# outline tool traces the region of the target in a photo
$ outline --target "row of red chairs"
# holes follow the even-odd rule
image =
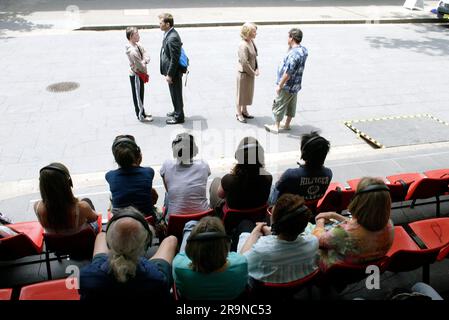
[[[46,257],[45,261],[46,263],[48,279],[52,279],[51,270],[51,261],[55,259],[49,256],[53,252],[59,262],[63,256],[69,256],[75,259],[90,259],[92,256],[96,235],[93,229],[89,228],[84,228],[79,232],[69,236],[45,233],[43,228],[39,222],[22,222],[9,225],[7,226],[17,233],[16,235],[0,239],[0,261],[5,261],[16,260],[21,258],[40,254],[44,252]],[[11,264],[14,266],[36,263],[42,261],[30,261]],[[97,222],[101,229],[102,219],[99,214]],[[44,250],[44,243],[45,245],[45,253]]]
[[[412,201],[411,205],[412,209],[418,199],[436,198],[436,216],[440,217],[440,196],[446,194],[449,190],[449,169],[440,169],[423,172],[425,173],[407,173],[388,176],[383,180],[390,189],[391,198],[393,202]],[[325,194],[316,204],[311,203],[311,209],[318,213],[320,212],[333,211],[340,212],[346,209],[354,196],[358,184],[361,179],[352,179],[347,181],[349,188],[345,187],[342,183],[336,182],[332,182],[329,186]]]
[[[20,291],[19,300],[79,300],[80,298],[79,294],[77,289],[73,288],[68,288],[66,283],[66,279],[61,279],[57,280],[51,280],[29,285],[22,287]],[[12,296],[12,288],[7,288],[5,289],[0,289],[0,300],[11,300]]]

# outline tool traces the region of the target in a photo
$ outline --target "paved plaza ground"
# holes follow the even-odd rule
[[[198,138],[201,156],[211,164],[212,177],[224,175],[232,166],[235,148],[241,138],[250,135],[257,137],[266,149],[268,170],[277,178],[286,168],[294,166],[299,157],[299,137],[315,129],[331,141],[332,148],[326,164],[334,171],[334,181],[341,182],[366,175],[381,176],[449,167],[449,142],[444,142],[379,149],[373,148],[344,125],[344,121],[427,113],[449,123],[449,58],[449,25],[439,23],[430,11],[439,1],[427,1],[424,11],[402,9],[402,1],[370,1],[370,7],[363,1],[258,1],[257,9],[244,11],[251,2],[199,1],[193,7],[189,1],[173,1],[170,8],[158,1],[92,1],[1,1],[0,6],[0,171],[0,210],[17,221],[36,220],[31,204],[40,197],[38,190],[38,172],[41,167],[55,161],[66,163],[72,174],[77,196],[89,196],[103,215],[109,203],[108,187],[104,177],[105,172],[116,167],[110,149],[116,134],[133,134],[142,148],[144,165],[150,165],[158,171],[163,160],[171,157],[171,139],[180,131],[189,130]],[[300,26],[304,33],[303,45],[310,49],[292,131],[275,136],[266,132],[262,125],[272,122],[271,111],[277,65],[286,51],[287,31],[294,26]],[[186,121],[185,125],[165,126],[165,113],[172,108],[167,86],[159,74],[159,55],[162,33],[156,28],[158,12],[165,9],[172,11],[182,27],[178,28],[191,62],[190,73],[184,91]],[[257,39],[261,76],[257,78],[254,104],[249,110],[257,117],[244,126],[235,120],[236,49],[239,41],[239,25],[246,20],[260,22]],[[150,84],[146,87],[145,106],[156,120],[148,124],[139,123],[134,116],[124,51],[126,41],[123,27],[132,24],[142,25],[141,42],[150,54]],[[383,275],[383,291],[368,293],[361,282],[349,288],[346,297],[381,297],[388,289],[418,281],[421,274],[418,270],[412,273]],[[448,294],[447,261],[431,266],[431,284]],[[66,93],[53,93],[46,90],[47,86],[62,81],[73,81],[79,83],[79,89]],[[36,272],[28,272],[26,281],[36,281],[35,277],[45,277],[45,267]],[[163,200],[163,185],[157,174],[154,183],[160,195],[160,206]],[[432,216],[432,208],[422,208],[418,214]],[[441,212],[448,213],[449,207],[444,205]],[[106,31],[91,31],[96,29],[119,29]],[[72,31],[77,28],[91,29],[82,31]]]

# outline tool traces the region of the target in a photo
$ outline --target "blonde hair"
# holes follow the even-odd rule
[[[230,243],[228,239],[224,238],[216,238],[218,239],[213,239],[201,241],[188,241],[185,250],[186,255],[191,261],[190,267],[193,271],[207,274],[213,272],[222,267],[227,263],[227,258],[230,248]],[[206,232],[218,232],[224,234],[226,234],[225,228],[221,220],[216,217],[207,216],[201,219],[197,225],[192,230],[189,239],[191,239],[200,234]]]
[[[253,23],[249,22],[245,22],[247,23],[244,23],[241,29],[240,34],[241,38],[245,40],[247,40],[250,35],[250,34],[253,30],[257,30],[257,26]]]
[[[373,192],[369,192],[357,194],[357,193],[368,187],[377,185],[381,186],[385,186],[383,179],[368,177],[363,177],[357,186],[356,195],[348,206],[348,209],[354,218],[356,218],[358,223],[368,230],[373,232],[381,230],[387,225],[390,218],[391,210],[391,199],[389,191],[385,190]]]
[[[118,282],[123,283],[127,282],[129,279],[135,277],[139,259],[144,253],[147,236],[147,232],[139,222],[132,218],[127,217],[116,221],[111,224],[106,235],[106,239],[110,249],[109,256],[109,265],[114,275]]]

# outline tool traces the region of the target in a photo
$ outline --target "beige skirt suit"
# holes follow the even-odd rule
[[[237,83],[237,105],[241,106],[242,105],[251,105],[253,100],[254,90],[255,72],[258,68],[257,57],[257,48],[252,40],[248,41],[242,40],[240,43],[238,53],[239,62],[238,66]]]

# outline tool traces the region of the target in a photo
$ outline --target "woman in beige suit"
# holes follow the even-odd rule
[[[254,92],[254,78],[259,75],[257,59],[257,49],[254,42],[256,36],[257,28],[255,24],[246,22],[243,26],[240,33],[242,40],[240,43],[238,52],[239,62],[238,66],[237,85],[236,117],[239,122],[246,123],[246,119],[251,119],[255,117],[248,114],[247,106],[252,104]]]

